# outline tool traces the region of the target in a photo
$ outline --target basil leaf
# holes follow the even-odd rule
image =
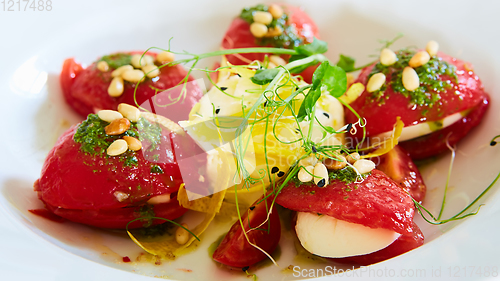
[[[271,69],[258,69],[253,77],[251,77],[251,81],[255,84],[260,85],[264,85],[270,83],[276,76],[280,70],[279,68],[275,68]]]
[[[350,72],[355,70],[355,59],[351,57],[347,56],[345,56],[342,54],[340,54],[340,56],[339,60],[336,65],[340,67],[346,72]]]

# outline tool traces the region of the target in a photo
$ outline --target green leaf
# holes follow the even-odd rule
[[[325,53],[328,49],[327,43],[316,38],[314,38],[313,42],[309,44],[302,45],[294,48],[297,53],[302,55],[309,56],[316,54],[321,54]]]
[[[255,84],[260,85],[264,85],[270,83],[276,76],[279,73],[280,69],[278,68],[275,68],[271,69],[261,69],[257,70],[255,74],[251,79],[251,81]]]
[[[317,101],[321,95],[321,89],[319,88],[315,90],[311,89],[306,95],[303,102],[302,102],[301,106],[297,115],[297,118],[299,122],[304,120],[305,117],[310,115],[312,113],[312,109]]]
[[[335,65],[330,65],[329,61],[325,61],[315,71],[312,78],[312,86],[310,90],[306,95],[297,115],[297,120],[302,121],[305,117],[310,115],[315,104],[321,95],[322,90],[328,91],[332,96],[337,97],[341,96],[347,90],[347,79],[345,71],[341,68]]]
[[[332,96],[337,97],[341,96],[347,89],[347,78],[346,74],[344,70],[338,66],[334,65],[330,65],[328,61],[325,61],[317,68],[313,75],[312,80],[312,90],[318,89],[322,87],[332,95]]]
[[[340,54],[340,56],[339,60],[336,65],[340,67],[346,72],[350,72],[355,70],[355,59],[351,57]]]

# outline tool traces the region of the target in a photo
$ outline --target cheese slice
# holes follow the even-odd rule
[[[427,122],[417,123],[419,124],[404,127],[401,135],[398,141],[404,141],[409,140],[432,133],[439,130],[443,129],[453,124],[461,119],[468,114],[470,110],[466,110],[464,111],[452,114],[440,120]],[[391,136],[392,130],[378,135],[374,137],[383,139]]]
[[[372,228],[359,224],[352,223],[337,219],[327,215],[319,215],[315,213],[305,212],[298,212],[296,227],[296,232],[299,240],[304,248],[308,251],[318,256],[334,258],[338,258],[368,254],[384,248],[393,243],[401,234],[391,230],[380,228]]]

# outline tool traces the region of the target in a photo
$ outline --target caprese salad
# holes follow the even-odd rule
[[[420,204],[425,198],[426,186],[413,160],[437,155],[454,145],[479,123],[488,107],[489,98],[470,64],[438,52],[438,42],[430,41],[424,50],[404,49],[395,52],[385,45],[377,61],[363,69],[354,83],[348,85],[346,70],[330,62],[325,55],[327,44],[319,40],[317,26],[300,8],[283,4],[269,4],[246,8],[234,19],[224,37],[221,50],[176,61],[172,49],[159,52],[123,52],[103,56],[86,69],[72,59],[65,60],[60,78],[64,96],[69,106],[87,118],[65,132],[48,155],[34,189],[48,211],[67,220],[103,228],[126,229],[133,240],[146,251],[163,258],[173,258],[202,234],[216,216],[233,217],[234,223],[213,253],[213,259],[221,264],[246,270],[260,261],[269,258],[279,243],[282,230],[279,212],[284,209],[292,210],[293,231],[303,248],[312,254],[339,262],[368,265],[394,257],[418,247],[424,243],[424,236],[414,221],[415,213],[422,213]],[[182,87],[182,83],[192,82],[191,73],[199,59],[213,56],[223,56],[215,76],[207,70],[213,85],[204,95],[194,82]],[[173,224],[176,231],[163,233],[165,239],[159,243],[141,240],[140,234],[128,230],[136,228],[151,229],[162,223]],[[180,224],[178,218],[190,210],[206,213],[205,219],[196,226]],[[157,110],[158,100],[170,100],[166,110]],[[174,99],[169,89],[175,86],[183,88]],[[187,70],[179,63],[193,63]]]

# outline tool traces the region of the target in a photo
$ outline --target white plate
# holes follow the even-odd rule
[[[4,11],[0,2],[1,62],[0,90],[2,101],[3,136],[0,143],[4,150],[0,173],[0,201],[3,212],[0,216],[0,271],[4,280],[104,280],[141,280],[154,275],[185,279],[224,279],[245,276],[218,269],[203,249],[182,257],[174,263],[156,266],[145,263],[127,264],[117,262],[124,255],[132,256],[140,252],[128,239],[75,224],[57,224],[32,215],[26,210],[42,206],[32,191],[32,183],[37,179],[45,156],[57,138],[67,126],[62,120],[74,123],[80,120],[63,102],[58,84],[58,75],[64,58],[72,57],[89,64],[100,55],[121,50],[140,50],[153,46],[166,47],[170,37],[174,37],[172,46],[177,50],[188,50],[195,53],[216,50],[226,28],[243,6],[258,3],[254,1],[146,1],[95,1],[52,1],[52,11],[23,11],[26,2],[15,3],[12,11]],[[329,41],[329,57],[335,62],[339,52],[356,57],[360,65],[371,60],[369,55],[377,53],[378,39],[390,39],[402,31],[406,36],[395,44],[394,48],[412,45],[423,47],[429,39],[438,40],[442,51],[473,63],[491,97],[491,107],[484,122],[465,140],[459,144],[445,216],[455,213],[469,202],[493,180],[500,168],[500,147],[489,147],[489,140],[500,131],[500,83],[498,79],[500,67],[499,39],[500,19],[497,15],[500,4],[494,1],[473,2],[469,1],[345,1],[288,1],[293,4],[301,4],[317,23],[323,40]],[[487,279],[498,273],[500,245],[495,237],[499,230],[500,201],[497,184],[488,195],[478,215],[456,223],[438,227],[429,225],[419,219],[418,223],[426,235],[425,245],[407,254],[349,274],[349,279],[400,277],[423,279],[460,277],[478,279]],[[444,157],[423,171],[429,190],[426,205],[437,214],[448,167],[448,158]],[[280,269],[269,266],[258,272],[260,281],[294,277],[280,273]],[[206,236],[199,248],[207,247],[217,235]],[[284,249],[280,266],[287,267],[286,256],[292,256]],[[192,269],[189,274],[180,268]],[[314,267],[302,264],[302,269]]]

